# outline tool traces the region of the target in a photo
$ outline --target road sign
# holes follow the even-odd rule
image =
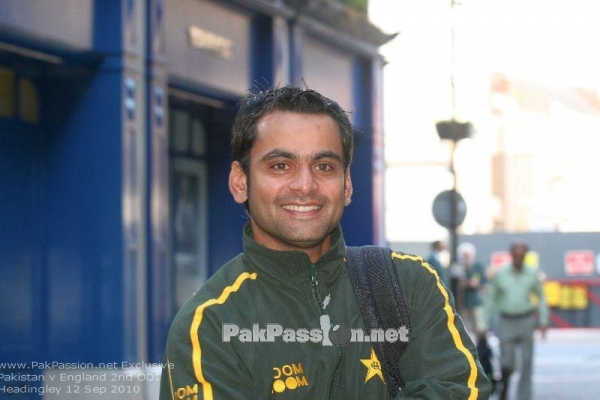
[[[448,229],[456,228],[462,224],[466,216],[466,210],[467,212],[466,204],[462,196],[456,190],[447,190],[438,194],[434,200],[432,208],[434,218],[440,225]],[[453,202],[452,198],[453,194],[456,207],[456,218],[453,225],[452,216],[452,206]]]
[[[565,271],[566,275],[570,276],[585,275],[592,275],[594,272],[594,252],[590,250],[574,250],[572,251],[567,251],[565,254]]]

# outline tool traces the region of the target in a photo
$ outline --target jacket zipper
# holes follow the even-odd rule
[[[309,270],[310,270],[311,282],[312,294],[314,299],[317,303],[321,315],[325,315],[327,314],[318,288],[317,271],[315,264],[310,263]],[[340,371],[343,354],[341,346],[333,345],[337,354],[338,358],[333,374],[333,377],[331,381],[330,386],[328,398],[330,400],[334,399],[334,394],[337,388],[339,377],[341,375],[341,371]],[[333,322],[330,316],[330,322],[333,326]]]
[[[325,315],[326,314],[320,294],[318,288],[317,274],[316,267],[315,265],[311,263],[309,269],[310,269],[311,281],[311,285],[313,297],[315,301],[316,301],[320,311],[321,315]]]

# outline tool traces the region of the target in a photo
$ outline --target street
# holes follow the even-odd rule
[[[534,400],[595,400],[600,398],[600,329],[552,329],[547,332],[546,340],[542,340],[538,331],[536,335],[536,346],[535,350],[533,383],[534,389]],[[510,399],[516,399],[512,390]],[[511,389],[516,389],[514,382]],[[519,378],[515,373],[514,380]]]
[[[584,400],[591,400],[600,398],[600,329],[550,329],[544,342],[536,335],[536,342],[534,374],[534,399],[539,400],[553,399]]]

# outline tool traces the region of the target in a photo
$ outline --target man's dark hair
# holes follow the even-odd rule
[[[510,244],[510,249],[511,255],[515,250],[517,248],[522,248],[524,249],[524,253],[527,253],[529,250],[529,246],[526,242],[519,240],[515,241]]]
[[[257,122],[264,116],[273,111],[286,111],[310,114],[326,114],[333,118],[338,126],[343,149],[343,160],[344,170],[348,169],[352,161],[354,147],[353,128],[346,112],[340,107],[338,103],[307,87],[302,88],[292,85],[288,85],[278,88],[273,88],[263,91],[251,91],[247,97],[240,100],[238,112],[233,123],[231,145],[233,160],[239,162],[247,176],[249,172],[249,155],[257,135]]]
[[[440,240],[436,240],[432,242],[431,243],[431,249],[435,251],[438,250],[442,249],[444,243]]]

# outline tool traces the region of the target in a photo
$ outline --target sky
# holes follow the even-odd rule
[[[371,21],[386,32],[401,32],[395,39],[380,49],[388,64],[384,68],[384,119],[386,172],[386,235],[390,241],[428,241],[444,236],[447,232],[433,221],[429,205],[423,206],[440,191],[451,186],[451,176],[448,171],[449,147],[440,141],[435,130],[435,122],[443,119],[471,120],[484,131],[480,117],[489,113],[489,78],[492,71],[502,72],[512,77],[536,82],[550,88],[583,87],[600,91],[600,1],[588,0],[557,1],[553,0],[468,0],[456,1],[451,13],[451,0],[370,0],[369,15]],[[486,146],[484,134],[474,141],[459,145],[475,167],[470,169],[471,178],[485,179],[476,166],[489,161],[477,157],[476,146]],[[410,203],[403,194],[406,188],[418,187],[422,197]],[[495,205],[474,203],[468,213],[487,212]],[[592,204],[571,207],[589,212]],[[578,168],[599,167],[597,164],[583,164]],[[450,76],[454,79],[454,103]],[[587,217],[582,213],[573,220]],[[454,30],[454,44],[450,41]],[[414,227],[423,227],[419,232]]]
[[[411,38],[417,35],[421,36],[423,47],[434,38],[440,39],[447,35],[453,20],[456,31],[457,62],[471,61],[476,66],[491,66],[537,80],[550,85],[593,85],[600,90],[600,45],[600,2],[593,0],[573,0],[567,1],[541,0],[463,0],[454,7],[454,17],[449,17],[450,0],[422,0],[418,1],[394,0],[370,0],[370,19],[387,32],[402,32],[391,46],[402,46],[402,36]],[[384,49],[387,56],[394,56]],[[428,50],[422,49],[421,56]]]

